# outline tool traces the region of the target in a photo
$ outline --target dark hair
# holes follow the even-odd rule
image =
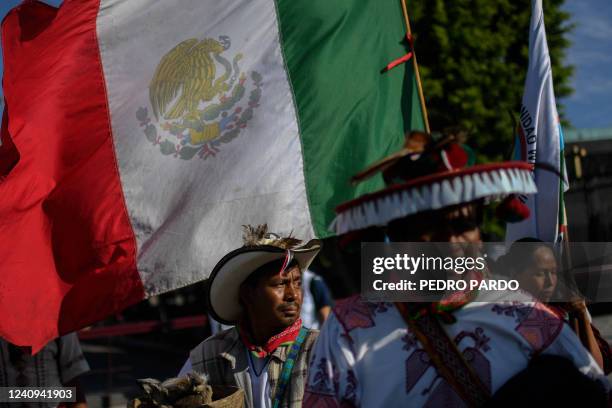
[[[281,259],[269,262],[261,266],[251,273],[245,280],[242,285],[252,288],[256,287],[262,278],[269,273],[276,272],[280,271],[284,263],[285,259]],[[293,267],[298,265],[297,261],[294,258],[285,269],[287,270]]]
[[[525,271],[533,262],[533,256],[536,251],[543,247],[547,248],[550,250],[557,261],[557,265],[559,265],[557,254],[552,244],[532,237],[525,237],[513,242],[507,253],[498,259],[496,264],[496,268],[502,271],[504,274],[509,276],[515,273]]]

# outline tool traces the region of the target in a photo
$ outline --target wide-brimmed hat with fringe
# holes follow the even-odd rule
[[[211,273],[208,296],[209,310],[214,318],[224,324],[235,324],[239,319],[242,313],[242,307],[239,301],[239,290],[242,283],[254,272],[259,268],[273,261],[284,260],[287,267],[294,259],[302,271],[307,269],[320,250],[321,246],[320,241],[315,239],[305,243],[293,237],[282,237],[277,234],[268,232],[267,225],[254,226],[244,226],[243,246],[230,252],[218,262]]]
[[[374,164],[353,178],[353,182],[359,182],[381,172],[387,186],[383,189],[357,198],[342,204],[336,208],[337,215],[330,228],[338,234],[343,234],[376,226],[384,226],[390,221],[428,211],[439,210],[450,207],[482,200],[506,200],[505,204],[508,209],[523,218],[528,215],[528,209],[515,199],[517,195],[534,194],[537,190],[532,173],[534,167],[530,163],[515,161],[474,165],[475,156],[472,150],[460,142],[460,135],[450,134],[435,142],[430,135],[416,131],[407,136],[404,148]]]

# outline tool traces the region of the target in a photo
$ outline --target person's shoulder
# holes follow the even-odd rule
[[[307,337],[312,336],[317,336],[319,332],[319,330],[318,329],[310,328],[306,326],[302,326],[306,331],[307,332],[306,335]]]
[[[505,340],[513,338],[518,339],[529,347],[533,352],[541,352],[548,348],[561,334],[565,323],[564,319],[550,307],[528,295],[519,295],[497,294],[499,295],[477,297],[477,301],[470,303],[460,310],[457,316],[459,321],[477,323],[482,327],[494,327],[497,333],[506,333]]]
[[[491,314],[499,318],[512,319],[519,323],[530,316],[537,315],[547,319],[557,320],[562,321],[561,316],[552,308],[538,300],[528,293],[520,291],[480,291],[474,300],[462,307],[460,311]]]
[[[304,337],[302,344],[300,348],[300,353],[304,353],[309,354],[314,347],[318,338],[319,334],[319,330],[304,327],[306,330],[306,334]]]
[[[239,335],[237,330],[235,327],[231,327],[231,328],[223,330],[205,339],[192,350],[193,351],[202,349],[206,352],[207,351],[215,352],[218,350],[224,350],[232,346],[235,342],[239,340]]]
[[[236,327],[230,327],[230,328],[222,330],[204,340],[204,343],[217,343],[231,341],[231,342],[235,341],[239,339],[239,335],[238,331]]]
[[[306,344],[310,343],[314,343],[318,337],[320,333],[320,331],[316,329],[307,328],[305,327],[307,331],[304,342]]]
[[[215,359],[222,355],[231,351],[239,340],[239,336],[237,328],[233,327],[222,331],[221,331],[205,339],[190,351],[189,357],[194,368],[200,370],[200,366],[203,362],[211,359]]]

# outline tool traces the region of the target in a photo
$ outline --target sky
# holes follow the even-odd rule
[[[565,8],[572,16],[573,21],[576,26],[570,37],[572,44],[567,54],[568,63],[575,66],[575,71],[572,84],[575,91],[573,95],[560,101],[566,106],[567,117],[576,129],[612,127],[612,0],[566,0]]]
[[[572,22],[576,26],[570,36],[572,44],[567,53],[567,62],[575,66],[575,71],[572,83],[574,94],[557,102],[565,106],[566,117],[574,128],[580,129],[591,128],[612,128],[612,0],[566,0],[564,7],[572,16]],[[12,8],[21,0],[0,0],[0,19]],[[44,0],[49,4],[58,5],[63,0]],[[0,75],[3,67],[0,61]]]

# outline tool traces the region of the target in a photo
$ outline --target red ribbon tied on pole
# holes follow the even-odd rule
[[[413,54],[413,40],[411,35],[407,33],[406,38],[408,42],[410,47],[410,51],[406,54],[405,55],[390,62],[382,71],[382,73],[386,72],[394,68],[399,65],[404,63],[408,61],[412,58]]]

